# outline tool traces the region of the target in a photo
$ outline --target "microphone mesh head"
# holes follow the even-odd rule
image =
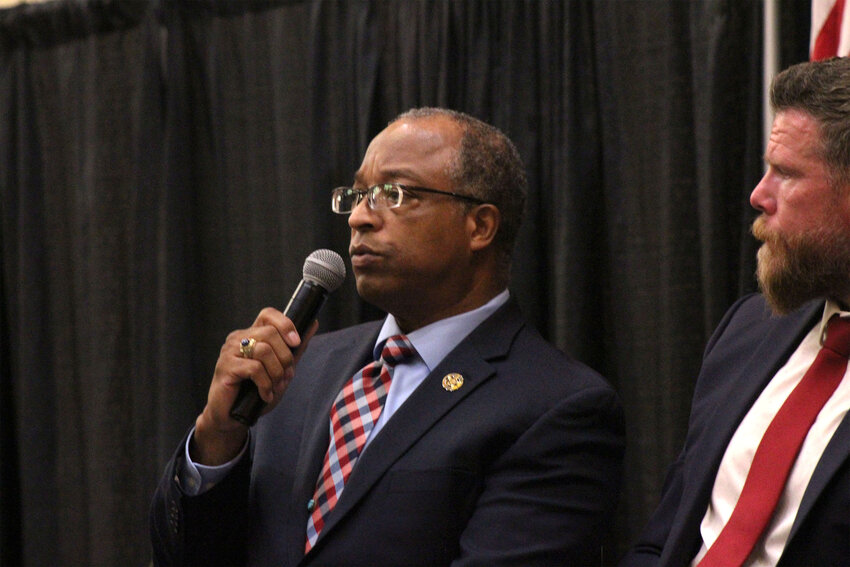
[[[335,291],[342,283],[346,274],[345,263],[339,254],[331,250],[325,249],[320,249],[312,252],[306,259],[303,268],[303,279],[310,281],[317,284],[329,292]]]

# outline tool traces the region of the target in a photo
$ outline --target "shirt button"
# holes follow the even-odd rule
[[[315,507],[315,503],[314,499],[310,499],[307,504],[307,508],[308,512],[312,512],[313,511]]]

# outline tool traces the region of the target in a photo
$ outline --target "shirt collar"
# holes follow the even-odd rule
[[[828,321],[836,313],[845,318],[850,317],[850,311],[842,310],[840,305],[833,300],[827,300],[824,309],[821,321],[820,322],[820,331],[819,335],[820,339],[820,343],[822,346],[824,340]]]
[[[430,371],[435,367],[470,333],[500,307],[507,302],[510,296],[509,291],[505,289],[484,305],[473,310],[440,320],[425,326],[406,335],[416,350],[420,358],[426,365]],[[394,316],[390,313],[385,320],[377,339],[374,349],[374,359],[378,358],[384,343],[389,337],[402,333]]]

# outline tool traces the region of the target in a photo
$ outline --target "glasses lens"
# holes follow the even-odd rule
[[[332,210],[337,213],[350,213],[362,197],[360,192],[348,187],[340,187],[333,190],[332,195]]]
[[[397,207],[401,204],[403,195],[400,187],[394,184],[383,184],[372,187],[371,196],[371,206],[376,209],[391,208]]]

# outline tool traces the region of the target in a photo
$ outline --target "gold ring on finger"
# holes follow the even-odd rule
[[[257,341],[253,338],[245,338],[241,340],[240,347],[240,352],[242,357],[250,359],[253,358],[253,351]]]

